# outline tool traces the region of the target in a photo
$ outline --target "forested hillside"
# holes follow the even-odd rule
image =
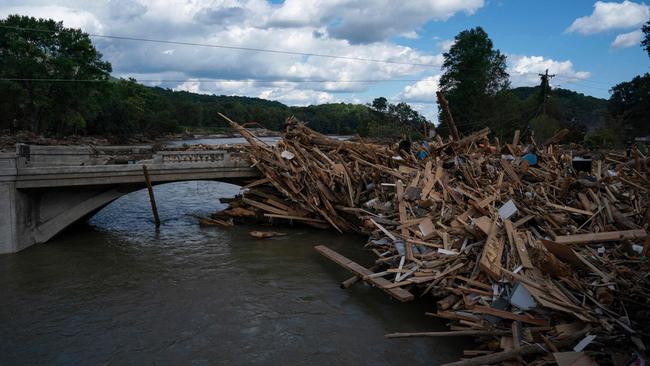
[[[586,126],[588,130],[592,130],[603,125],[607,111],[608,100],[589,96],[566,89],[559,88],[553,89],[550,97],[557,106],[566,120],[574,120],[578,123]],[[522,100],[539,95],[541,91],[540,86],[534,87],[520,87],[512,89],[512,93]]]

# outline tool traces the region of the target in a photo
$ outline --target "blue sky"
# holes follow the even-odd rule
[[[641,25],[650,18],[650,7],[642,1],[533,0],[413,0],[398,2],[391,0],[291,0],[270,2],[263,0],[3,0],[0,4],[0,18],[10,14],[23,14],[60,20],[67,26],[80,28],[89,33],[239,47],[248,47],[342,56],[358,60],[324,58],[150,42],[139,42],[93,37],[96,46],[112,64],[115,76],[136,78],[145,84],[209,94],[242,95],[277,100],[290,105],[302,105],[336,102],[366,103],[379,96],[385,96],[394,102],[405,101],[434,120],[436,112],[435,96],[443,53],[452,43],[454,36],[464,29],[480,26],[487,31],[495,46],[508,56],[508,66],[513,86],[535,85],[539,83],[538,73],[548,68],[558,76],[551,81],[554,85],[607,99],[610,86],[649,71],[650,59],[639,45]],[[400,64],[360,61],[359,58],[392,61]]]
[[[479,25],[484,28],[490,36],[495,46],[505,53],[523,55],[537,55],[556,60],[571,60],[576,70],[590,71],[591,77],[579,82],[569,83],[564,80],[556,79],[555,84],[590,95],[607,98],[609,88],[617,83],[629,80],[636,75],[650,71],[650,58],[637,42],[634,46],[623,48],[614,48],[610,46],[618,34],[637,29],[632,27],[604,31],[596,34],[584,35],[566,31],[575,19],[589,15],[593,12],[594,1],[584,0],[560,1],[503,0],[490,2],[471,16],[458,15],[445,22],[430,22],[423,27],[421,39],[399,41],[417,48],[428,49],[434,51],[435,45],[428,40],[435,36],[445,39],[452,39],[459,31]]]

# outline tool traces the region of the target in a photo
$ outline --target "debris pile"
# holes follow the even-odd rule
[[[248,140],[251,162],[261,171],[263,178],[247,186],[248,191],[220,215],[281,221],[294,221],[320,227],[332,227],[340,231],[367,233],[370,238],[367,246],[378,256],[375,265],[369,270],[320,245],[316,250],[356,274],[354,278],[343,283],[347,286],[361,279],[406,302],[415,295],[436,297],[436,310],[426,314],[448,320],[450,332],[392,333],[389,338],[403,337],[474,336],[480,342],[453,365],[514,364],[536,364],[585,365],[595,363],[624,365],[645,354],[645,344],[650,338],[650,264],[647,259],[650,242],[647,232],[649,220],[647,158],[636,151],[629,162],[624,155],[608,154],[602,159],[578,158],[554,145],[560,137],[541,145],[520,142],[518,130],[512,143],[490,142],[487,128],[465,137],[399,148],[336,140],[315,132],[293,119],[276,147],[267,145],[231,120],[230,124]]]

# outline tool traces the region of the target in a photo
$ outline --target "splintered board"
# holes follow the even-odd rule
[[[362,278],[365,276],[373,274],[373,272],[351,260],[323,245],[313,247],[315,250],[325,257],[349,271]],[[363,280],[370,284],[381,289],[396,299],[402,302],[412,301],[414,299],[414,295],[408,291],[398,287],[396,288],[384,288],[392,283],[387,280],[380,277],[368,278]]]

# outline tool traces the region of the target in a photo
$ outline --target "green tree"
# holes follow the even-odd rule
[[[643,36],[644,37],[641,43],[642,47],[645,49],[648,54],[649,58],[650,56],[650,19],[648,22],[644,24],[642,28]]]
[[[111,71],[111,64],[101,60],[102,55],[94,47],[88,35],[77,29],[64,28],[61,22],[16,15],[11,15],[0,21],[0,67],[0,77],[10,79],[23,79],[0,83],[3,96],[8,97],[10,104],[20,107],[8,116],[4,114],[0,118],[10,118],[11,122],[3,121],[2,125],[14,125],[20,129],[28,129],[36,133],[51,132],[58,134],[70,133],[85,127],[87,117],[96,112],[96,108],[88,104],[93,94],[101,88],[87,80],[107,80]],[[41,79],[85,80],[85,82],[56,82],[38,81]]]
[[[372,107],[376,110],[380,112],[382,112],[386,111],[388,104],[388,100],[384,97],[379,97],[374,99],[372,103]]]
[[[637,76],[628,82],[623,82],[618,84],[611,89],[611,95],[608,104],[608,109],[610,116],[608,123],[609,127],[625,135],[626,140],[636,136],[643,136],[650,135],[650,94],[650,74],[647,73],[642,76]]]
[[[445,92],[453,117],[460,131],[479,129],[489,122],[495,123],[494,119],[496,108],[494,98],[499,92],[509,88],[509,76],[506,70],[506,56],[493,48],[493,44],[487,33],[480,27],[460,32],[455,38],[455,42],[448,52],[444,53],[443,74],[440,80],[441,90]]]

